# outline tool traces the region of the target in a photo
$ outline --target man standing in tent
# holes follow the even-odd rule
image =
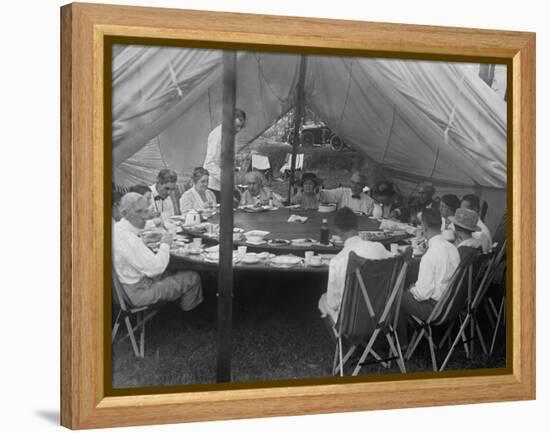
[[[161,169],[158,174],[156,183],[150,186],[153,200],[150,206],[150,210],[152,214],[156,214],[166,218],[175,215],[177,207],[172,197],[172,193],[176,190],[177,175],[173,170],[167,169]]]
[[[365,175],[356,171],[351,177],[351,183],[350,187],[341,187],[333,189],[321,190],[320,193],[320,198],[321,202],[336,203],[339,210],[346,207],[357,213],[361,213],[367,215],[371,215],[374,207],[374,200],[368,195],[367,180]]]
[[[209,173],[209,181],[208,188],[213,191],[217,201],[219,203],[221,198],[220,194],[221,188],[221,156],[222,124],[220,124],[212,130],[208,137],[207,150],[203,166]],[[240,109],[235,109],[235,134],[239,133],[245,126],[246,118],[246,113]]]

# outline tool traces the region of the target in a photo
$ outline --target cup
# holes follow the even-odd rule
[[[319,256],[312,256],[309,261],[309,264],[315,266],[320,266],[321,264],[321,257]]]
[[[411,246],[414,248],[412,249],[418,248],[419,240],[418,238],[412,238],[411,241]]]
[[[390,249],[391,253],[396,254],[398,254],[398,244],[396,243],[391,243],[390,245]]]
[[[306,267],[310,262],[311,258],[314,256],[314,252],[312,251],[306,251],[305,254],[305,261]]]
[[[196,238],[193,238],[192,245],[194,249],[200,249],[201,247],[202,242],[202,238],[198,237],[194,237]]]
[[[237,255],[239,259],[241,259],[246,255],[247,251],[247,246],[238,246],[237,251]]]

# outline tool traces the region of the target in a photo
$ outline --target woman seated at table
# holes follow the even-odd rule
[[[209,171],[201,167],[197,167],[193,170],[192,179],[194,184],[193,187],[186,191],[182,196],[180,200],[180,207],[182,214],[193,209],[199,211],[215,208],[217,203],[214,193],[208,189],[209,175]]]
[[[257,206],[268,205],[271,199],[273,207],[283,207],[283,198],[269,188],[265,186],[265,179],[263,175],[256,171],[252,171],[247,173],[245,177],[247,188],[241,196],[240,205],[243,206],[251,206],[249,205]]]
[[[376,185],[373,191],[373,197],[375,201],[375,208],[372,213],[374,217],[376,212],[376,207],[379,207],[378,216],[379,218],[399,220],[401,215],[398,210],[400,209],[401,203],[399,196],[394,186],[394,184],[388,181],[382,181]]]
[[[320,179],[313,173],[307,172],[303,174],[298,186],[299,186],[298,191],[291,198],[291,204],[300,206],[305,209],[318,209],[319,203],[319,194],[317,190],[321,183]]]

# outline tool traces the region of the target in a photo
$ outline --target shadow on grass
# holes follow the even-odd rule
[[[233,315],[232,344],[232,374],[234,382],[280,380],[327,377],[331,376],[334,346],[317,312],[317,300],[326,287],[325,277],[306,276],[289,278],[284,276],[276,279],[267,279],[260,274],[247,273],[244,278],[236,276]],[[167,305],[148,326],[147,331],[145,358],[135,358],[128,341],[113,346],[113,387],[118,388],[188,384],[214,383],[216,379],[216,278],[212,275],[204,275],[205,303],[190,313],[183,313],[174,305]],[[505,348],[500,346],[492,357],[483,356],[479,347],[473,359],[467,359],[462,348],[458,347],[446,370],[454,370],[505,367]],[[421,347],[407,365],[408,372],[432,371],[428,348]],[[363,366],[362,374],[378,374],[399,372],[394,362],[389,370],[375,364]]]

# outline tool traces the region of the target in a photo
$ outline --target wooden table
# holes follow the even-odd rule
[[[234,227],[241,228],[246,232],[253,230],[262,230],[270,232],[265,239],[284,239],[289,240],[303,238],[313,239],[318,241],[323,218],[327,218],[329,228],[333,234],[335,212],[329,213],[321,213],[315,210],[299,211],[292,209],[283,208],[275,210],[253,213],[238,210],[234,212]],[[268,251],[278,255],[288,253],[303,256],[305,251],[313,251],[317,253],[337,254],[341,249],[343,245],[323,245],[319,244],[305,245],[272,245],[265,243],[259,245],[247,243],[243,237],[243,240],[234,242],[234,246],[246,245],[248,250],[254,252]],[[380,222],[367,216],[358,216],[359,231],[374,231],[379,230]],[[389,244],[399,242],[409,237],[409,235],[400,235],[379,241],[389,249]],[[306,223],[289,223],[288,218],[293,214],[308,217]],[[212,238],[203,233],[186,232],[190,235],[203,237],[207,242],[211,242]],[[218,214],[208,221],[215,224],[220,223]]]

